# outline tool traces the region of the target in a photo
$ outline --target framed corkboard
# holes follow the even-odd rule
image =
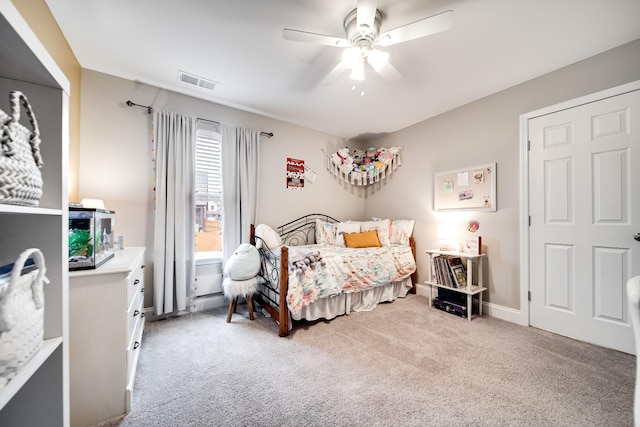
[[[434,179],[434,211],[462,210],[483,211],[496,211],[496,162],[443,172],[436,173]]]

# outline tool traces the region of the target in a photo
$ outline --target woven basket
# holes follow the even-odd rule
[[[49,282],[45,276],[46,270],[44,258],[40,250],[31,248],[25,251],[19,256],[13,267],[8,286],[0,298],[0,391],[37,352],[42,346],[44,331],[44,301],[43,284]],[[36,269],[25,274],[21,274],[26,261],[29,257],[33,257]]]
[[[17,90],[9,93],[11,111],[10,116],[0,109],[0,203],[27,206],[38,206],[42,193],[43,183],[40,168],[43,164],[39,148],[40,142],[39,130],[35,116],[26,96]],[[20,123],[20,107],[21,103],[25,109],[30,120],[32,130],[28,129]]]

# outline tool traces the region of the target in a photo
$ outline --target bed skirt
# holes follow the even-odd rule
[[[404,297],[413,287],[410,276],[402,281],[396,282],[355,293],[341,294],[333,297],[323,298],[316,301],[303,308],[298,315],[289,314],[293,320],[303,320],[312,321],[320,319],[325,319],[329,320],[341,315],[348,314],[352,312],[372,311],[380,302],[387,302]]]

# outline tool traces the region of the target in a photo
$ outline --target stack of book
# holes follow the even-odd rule
[[[453,288],[465,288],[467,285],[467,276],[466,269],[462,260],[460,257],[447,255],[439,255],[441,256],[434,257],[433,264],[436,282],[442,285]]]

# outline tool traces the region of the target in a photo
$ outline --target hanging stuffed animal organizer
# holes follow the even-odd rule
[[[350,152],[348,148],[345,147],[340,149],[331,155],[322,150],[326,157],[326,167],[330,172],[353,185],[364,186],[378,182],[385,178],[401,165],[400,153],[401,147],[379,148],[372,147],[365,150],[355,149]]]

